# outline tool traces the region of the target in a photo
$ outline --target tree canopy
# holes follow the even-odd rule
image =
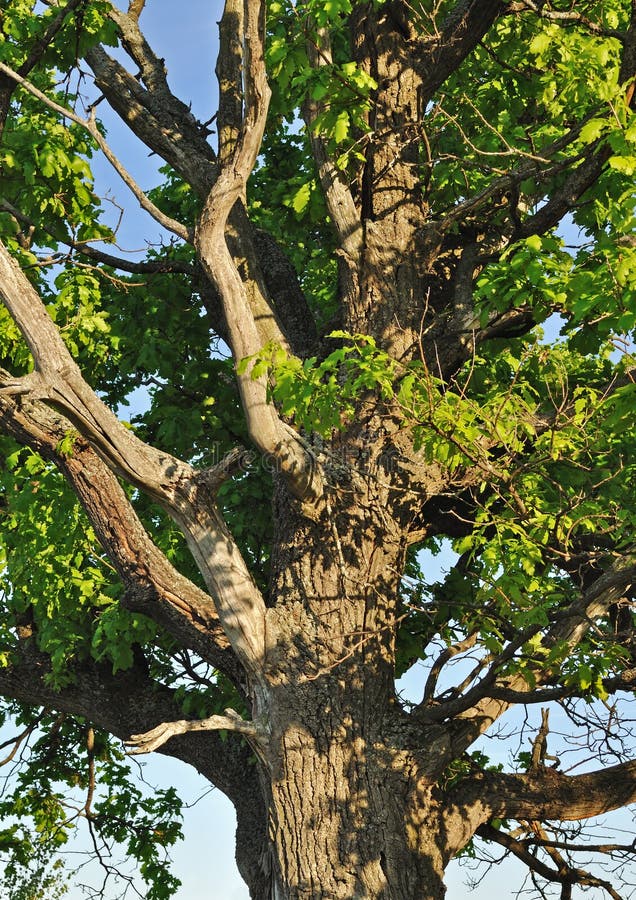
[[[636,802],[636,768],[629,700],[636,682],[633,604],[636,569],[635,523],[636,139],[636,2],[632,0],[297,0],[228,0],[218,10],[217,107],[203,123],[171,88],[170,67],[145,34],[146,0],[4,0],[0,7],[0,654],[2,715],[15,731],[5,765],[14,767],[0,800],[6,885],[14,897],[54,897],[61,888],[49,860],[84,819],[98,856],[115,844],[136,860],[149,900],[170,897],[177,884],[164,853],[180,836],[180,804],[174,788],[148,792],[134,782],[126,753],[159,751],[193,766],[232,800],[237,812],[237,862],[254,898],[442,898],[444,870],[451,858],[505,853],[527,865],[534,896],[572,897],[576,884],[613,898],[628,897],[632,841],[584,841],[585,820]],[[96,188],[91,167],[106,159],[130,201],[114,225],[111,204]],[[144,185],[111,140],[123,130],[158,162]],[[507,763],[494,761],[484,741],[511,722],[518,739]],[[142,224],[135,254],[119,246],[119,226],[130,215]],[[415,664],[421,686],[415,702],[401,698],[395,682]],[[447,571],[431,576],[430,556],[441,554]],[[550,732],[550,714],[567,723],[561,737]]]

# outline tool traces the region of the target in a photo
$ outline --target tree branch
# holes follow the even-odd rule
[[[540,234],[558,224],[566,213],[572,209],[578,200],[597,180],[613,151],[609,144],[603,143],[565,180],[563,185],[551,195],[549,199],[534,216],[529,217],[515,232],[514,241],[534,234]],[[623,36],[623,48],[619,78],[619,83],[625,86],[625,100],[628,106],[634,108],[634,88],[636,73],[636,9],[633,4],[629,30]]]
[[[17,69],[19,76],[26,77],[39,61],[52,41],[63,25],[69,13],[86,0],[70,0],[52,21],[44,33],[35,43],[26,59]],[[1,136],[9,109],[11,97],[16,85],[15,80],[5,74],[0,80],[0,134]]]
[[[541,632],[540,626],[531,626],[506,646],[500,655],[494,659],[484,677],[462,696],[433,705],[417,707],[411,715],[425,726],[447,720],[449,753],[455,757],[463,752],[501,716],[513,702],[525,702],[519,695],[526,695],[533,703],[533,691],[522,674],[499,675],[502,665],[512,659],[515,653],[532,635]],[[561,640],[574,649],[596,618],[606,615],[609,607],[624,595],[626,589],[636,578],[636,559],[632,552],[613,564],[611,568],[588,587],[580,599],[561,612],[543,639],[543,645],[547,648]],[[534,674],[539,687],[546,676],[540,670],[535,670]],[[440,756],[440,766],[445,764]]]
[[[503,686],[495,685],[489,689],[489,694],[492,698],[502,700],[509,704],[534,704],[565,699],[580,695],[580,688],[574,685],[565,687],[559,686],[524,690],[517,690]],[[636,688],[636,669],[625,670],[620,676],[613,676],[602,679],[602,687],[609,695],[618,691],[633,692]]]
[[[361,218],[356,208],[351,192],[342,175],[328,155],[325,140],[313,126],[325,105],[308,96],[303,106],[303,114],[307,127],[314,159],[326,204],[332,224],[337,234],[339,246],[352,267],[356,268],[359,264],[363,246],[363,234]],[[309,39],[307,45],[309,63],[315,70],[333,63],[328,29],[320,28],[315,30],[315,40]]]
[[[243,66],[242,37],[244,29],[244,7],[243,0],[226,0],[221,20],[219,24],[219,50],[215,72],[219,88],[219,104],[217,117],[218,142],[219,146],[218,159],[222,167],[231,157],[239,137],[243,115],[243,103],[242,82]]]
[[[66,477],[86,512],[100,542],[113,564],[126,590],[123,602],[125,606],[143,613],[166,629],[179,643],[195,650],[198,655],[226,673],[236,682],[240,682],[241,675],[218,617],[212,599],[176,570],[152,542],[115,476],[85,441],[78,437],[70,454],[60,454],[57,449],[71,428],[70,423],[41,402],[26,400],[20,403],[0,391],[0,428],[18,442],[28,446],[55,464]],[[0,384],[8,377],[0,370]]]
[[[125,49],[139,68],[145,87],[120,63],[107,54],[101,46],[91,48],[86,55],[86,60],[93,71],[96,84],[114,110],[144,144],[156,152],[189,182],[199,196],[206,196],[215,175],[214,153],[206,138],[206,129],[195,118],[188,107],[169,90],[164,63],[154,53],[141,33],[136,18],[123,13],[112,4],[111,17],[119,27]]]
[[[224,715],[213,715],[201,720],[180,720],[169,722],[165,722],[154,728],[141,734],[133,734],[125,743],[131,755],[137,755],[151,752],[157,749],[175,736],[193,732],[225,730],[241,734],[248,738],[250,744],[260,749],[264,747],[267,737],[267,731],[263,725],[253,721],[246,721],[233,709],[227,708]]]
[[[143,143],[167,162],[190,184],[197,195],[206,199],[217,174],[215,155],[199,125],[185,105],[170,93],[166,83],[162,83],[153,63],[144,61],[144,55],[153,54],[146,45],[132,40],[127,46],[140,68],[149,67],[155,72],[152,90],[147,90],[118,62],[113,59],[100,47],[91,49],[86,58],[95,75],[96,83],[113,109]],[[263,343],[274,341],[285,345],[287,337],[295,351],[308,351],[315,342],[315,326],[304,295],[299,287],[296,275],[276,243],[272,239],[262,248],[253,233],[253,229],[242,204],[236,203],[230,214],[227,238],[233,257],[247,268],[244,283],[249,303]],[[287,272],[287,278],[282,282],[276,277],[281,268]],[[274,287],[275,302],[271,302],[268,296],[270,283]]]
[[[124,740],[132,733],[150,729],[165,720],[175,719],[182,713],[173,689],[153,680],[140,665],[113,675],[110,666],[87,660],[77,665],[69,675],[73,677],[72,682],[60,688],[52,687],[49,679],[50,665],[48,658],[36,650],[31,640],[26,640],[14,651],[10,665],[0,668],[0,695],[34,706],[40,706],[86,718],[91,723]],[[210,732],[206,734],[183,735],[160,752],[192,765],[226,793],[231,792],[233,780],[238,779],[233,789],[238,789],[240,773],[232,771],[244,765],[246,755],[236,746],[230,748],[217,735]],[[243,779],[249,779],[249,765],[243,771]]]
[[[219,172],[218,177],[206,200],[197,228],[195,243],[204,268],[222,300],[233,354],[237,362],[259,352],[262,347],[261,339],[242,279],[231,256],[225,237],[226,224],[233,206],[242,195],[258,154],[265,125],[270,92],[266,79],[263,55],[263,5],[255,0],[245,0],[245,53],[244,57],[245,109],[241,131],[231,156]],[[247,371],[238,375],[239,389],[251,439],[260,451],[276,460],[291,489],[298,497],[315,497],[321,490],[312,458],[302,445],[298,436],[282,423],[268,398],[266,376],[254,380]]]
[[[576,884],[601,887],[615,900],[621,900],[620,896],[609,882],[596,876],[585,870],[570,865],[562,858],[556,869],[549,866],[528,851],[524,844],[507,833],[488,824],[484,824],[477,829],[476,834],[481,838],[487,841],[496,843],[503,847],[532,870],[548,881],[566,886]]]
[[[201,199],[207,197],[217,175],[215,154],[206,139],[203,128],[194,118],[187,107],[169,91],[163,68],[145,41],[133,36],[138,24],[124,20],[122,34],[129,52],[142,72],[150,72],[149,82],[153,89],[147,89],[101,47],[90,49],[86,58],[94,73],[97,85],[112,108],[143,143],[173,167]],[[315,325],[305,297],[299,286],[296,274],[275,241],[259,242],[242,203],[236,203],[229,216],[228,243],[233,257],[245,267],[244,282],[249,303],[263,343],[274,341],[285,345],[287,338],[294,352],[309,352],[315,344]],[[115,16],[122,29],[122,14],[115,9]],[[287,274],[283,281],[278,276],[282,270]],[[243,38],[240,34],[238,43],[242,45]]]
[[[34,358],[35,371],[22,379],[10,379],[2,389],[9,395],[27,394],[61,409],[63,413],[116,472],[160,503],[183,531],[191,551],[215,601],[220,620],[240,661],[257,681],[261,679],[264,648],[264,602],[239,551],[217,509],[215,498],[193,469],[182,461],[147,445],[126,428],[96,395],[83,378],[35,290],[5,248],[0,243],[0,296],[24,337]]]
[[[422,109],[438,89],[457,69],[463,61],[478,44],[504,9],[506,4],[499,0],[459,0],[451,11],[442,25],[441,32],[434,40],[420,41],[421,58],[419,68],[423,78],[422,91]]]
[[[623,40],[625,36],[624,32],[614,29],[605,27],[587,17],[582,13],[574,9],[566,10],[555,10],[544,2],[537,3],[532,0],[515,0],[510,6],[510,12],[518,12],[531,11],[541,18],[559,23],[565,26],[579,26],[593,34]]]
[[[143,209],[147,212],[162,226],[188,242],[192,243],[192,234],[188,228],[165,214],[153,203],[124,167],[109,147],[96,124],[94,117],[83,119],[71,110],[51,100],[46,95],[24,78],[0,61],[0,72],[10,78],[52,110],[69,119],[83,128],[90,134],[115,170],[134,195]]]
[[[493,817],[504,818],[570,821],[582,820],[603,814],[627,805],[636,801],[636,759],[582,775],[566,775],[551,768],[542,768],[537,772],[522,774],[494,772],[485,772],[475,775],[473,779],[462,783],[462,794],[468,803],[478,794],[484,811],[484,821]]]
[[[604,617],[612,604],[624,597],[636,580],[636,548],[632,547],[612,563],[610,567],[587,588],[580,600],[558,614],[557,620],[548,633],[544,642],[548,646],[564,641],[572,648],[580,641],[595,619]]]
[[[96,263],[133,274],[182,273],[180,274],[194,275],[196,267],[182,259],[157,259],[137,261],[124,259],[94,247],[86,241],[77,241],[67,234],[58,234],[52,231],[48,226],[36,223],[4,198],[0,197],[0,210],[8,213],[20,224],[32,229],[38,228],[45,232],[55,243],[62,243],[79,254],[86,257]]]

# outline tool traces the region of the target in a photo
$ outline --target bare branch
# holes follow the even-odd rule
[[[458,642],[442,651],[431,667],[425,686],[422,702],[422,706],[427,705],[433,698],[438,681],[442,670],[449,660],[455,656],[466,651],[474,646],[477,640],[478,633],[471,634],[464,640]]]
[[[125,14],[112,2],[110,16],[119,28],[124,48],[138,68],[141,80],[130,74],[122,64],[109,56],[101,46],[91,48],[85,56],[93,71],[97,85],[113,108],[136,136],[182,174],[200,196],[206,196],[214,176],[214,153],[207,141],[207,129],[195,117],[188,106],[173,94],[168,85],[165,62],[156,55],[140,30],[137,16],[134,9]]]
[[[39,225],[23,213],[7,200],[0,196],[0,210],[7,212],[19,223],[31,229],[39,228],[47,234],[55,242],[64,244],[77,253],[97,263],[134,274],[150,274],[175,272],[192,275],[196,272],[193,265],[181,259],[157,259],[137,261],[124,259],[94,247],[86,241],[77,241],[67,234],[59,234],[52,231],[48,225]],[[66,258],[72,259],[70,255]]]
[[[133,755],[145,754],[154,751],[175,736],[193,732],[225,730],[244,735],[254,744],[261,746],[265,743],[267,736],[267,731],[263,725],[253,721],[246,721],[232,709],[225,709],[225,715],[214,715],[201,720],[180,720],[163,723],[147,732],[133,735],[125,743],[129,753]]]
[[[488,670],[481,680],[463,695],[436,705],[420,706],[412,713],[417,720],[425,724],[449,720],[449,741],[455,755],[461,753],[492,725],[509,707],[512,702],[525,702],[519,695],[527,695],[531,703],[535,693],[521,673],[500,676],[502,666],[513,658],[518,649],[535,634],[542,630],[540,626],[529,626],[507,645],[499,656],[493,659]],[[616,562],[584,592],[581,598],[560,613],[554,624],[548,631],[542,642],[546,648],[559,641],[566,642],[572,649],[577,645],[597,618],[607,615],[610,606],[623,596],[627,588],[636,578],[636,562],[632,551]],[[538,686],[548,675],[537,668],[534,673]],[[554,698],[542,696],[543,700]]]
[[[488,824],[482,824],[475,833],[484,840],[497,843],[513,854],[526,865],[547,880],[553,882],[563,882],[565,876],[561,873],[544,863],[526,849],[522,843],[518,841],[505,831],[497,829]]]
[[[547,739],[549,732],[549,709],[541,709],[542,719],[542,724],[534,740],[532,745],[531,764],[530,771],[536,772],[543,767],[547,750]]]
[[[128,11],[128,15],[138,21],[140,15],[144,8],[146,0],[130,0]]]
[[[485,821],[493,817],[520,819],[574,821],[583,820],[615,810],[636,801],[636,759],[582,775],[566,775],[551,768],[542,768],[536,773],[515,774],[496,772],[484,772],[475,775],[473,780],[462,783],[462,794],[469,805],[475,790],[479,795]]]
[[[558,868],[553,868],[544,863],[533,854],[529,852],[522,842],[518,841],[505,831],[495,828],[488,824],[484,824],[478,828],[476,834],[484,840],[496,843],[503,847],[532,870],[548,881],[566,886],[576,884],[601,887],[615,900],[621,900],[620,896],[609,882],[596,876],[585,870],[568,865],[562,857]]]
[[[521,631],[514,640],[510,641],[499,655],[493,659],[488,670],[481,680],[463,695],[454,700],[448,700],[436,706],[419,707],[416,714],[423,722],[432,722],[441,721],[471,711],[471,719],[473,715],[472,708],[478,708],[482,699],[490,695],[490,687],[495,684],[501,668],[505,663],[510,661],[521,647],[542,629],[540,625],[532,625]],[[524,683],[523,679],[519,677],[520,681]]]
[[[245,112],[240,135],[231,157],[219,173],[216,183],[208,195],[196,232],[196,245],[204,268],[222,299],[232,350],[237,361],[258,353],[262,347],[259,331],[241,278],[227,246],[225,235],[226,224],[233,206],[242,195],[259,151],[266,119],[270,90],[266,80],[263,53],[263,4],[254,0],[246,0],[244,73],[245,85]],[[316,496],[320,489],[313,461],[295,433],[281,422],[267,395],[267,384],[265,376],[254,380],[249,371],[238,376],[241,397],[251,439],[262,452],[276,459],[293,492],[302,498]]]
[[[74,679],[63,687],[53,687],[50,678],[50,665],[46,656],[37,652],[30,641],[13,653],[11,664],[0,669],[0,691],[2,695],[30,704],[83,717],[89,722],[124,740],[133,732],[152,729],[158,723],[178,717],[181,712],[174,690],[153,680],[142,667],[137,666],[113,675],[108,667],[87,659],[67,673]],[[226,792],[239,791],[242,783],[250,779],[250,767],[245,764],[249,749],[230,748],[213,731],[205,734],[185,735],[176,739],[159,752],[192,765]]]

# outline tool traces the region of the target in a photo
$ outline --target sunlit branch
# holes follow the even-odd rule
[[[67,478],[87,513],[100,542],[113,564],[125,588],[124,605],[142,612],[164,627],[180,644],[193,647],[199,655],[236,677],[236,666],[229,649],[229,642],[221,627],[211,598],[176,570],[152,542],[115,475],[100,459],[92,448],[77,436],[71,454],[61,454],[58,449],[71,428],[69,422],[40,402],[34,401],[19,404],[0,390],[0,427],[20,443],[25,444],[56,465]],[[4,380],[0,372],[0,384]]]
[[[87,384],[37,293],[8,251],[0,243],[0,296],[24,337],[35,361],[35,371],[21,378],[7,378],[2,389],[8,396],[29,395],[62,410],[64,414],[116,472],[160,503],[182,530],[197,564],[215,601],[221,622],[241,662],[259,679],[264,648],[263,626],[264,602],[238,549],[216,507],[216,499],[189,464],[143,442],[125,427]]]
[[[226,224],[233,206],[242,196],[259,151],[265,126],[270,93],[266,77],[263,55],[263,5],[255,0],[245,0],[245,43],[244,58],[245,108],[241,131],[232,154],[220,170],[216,181],[208,196],[197,227],[196,244],[203,266],[222,299],[232,350],[237,363],[259,352],[262,348],[262,342],[243,282],[228,248],[225,235]],[[282,422],[268,396],[266,375],[253,379],[249,369],[238,374],[239,389],[251,439],[261,451],[276,459],[293,492],[300,497],[313,498],[322,491],[313,459],[294,432]]]
[[[199,720],[181,720],[164,723],[142,734],[134,734],[125,743],[130,754],[135,755],[148,753],[157,749],[175,736],[194,732],[217,731],[226,731],[238,733],[248,738],[252,744],[259,746],[263,745],[267,738],[267,731],[265,726],[253,721],[246,721],[232,709],[226,709],[224,715],[215,715]]]
[[[362,222],[349,188],[341,173],[329,156],[325,139],[321,135],[315,126],[316,120],[324,108],[324,104],[307,96],[303,108],[303,115],[306,122],[314,158],[323,193],[333,226],[337,233],[340,248],[346,255],[352,265],[358,265],[363,243]],[[315,34],[310,35],[307,44],[308,58],[311,66],[316,69],[333,64],[329,34],[327,28],[315,28]]]

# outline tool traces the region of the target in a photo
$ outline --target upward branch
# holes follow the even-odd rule
[[[225,231],[231,210],[244,194],[246,183],[255,163],[260,148],[266,120],[270,91],[266,78],[263,52],[264,4],[255,0],[246,0],[243,73],[245,86],[245,107],[242,125],[232,153],[221,167],[216,181],[206,200],[196,231],[195,243],[205,270],[222,300],[233,354],[237,362],[262,350],[262,342],[244,284],[227,245]],[[249,371],[238,375],[240,393],[250,436],[260,451],[275,460],[294,494],[305,499],[320,494],[319,480],[311,457],[295,434],[283,424],[268,397],[266,376],[254,379]]]
[[[58,448],[71,427],[70,422],[40,401],[12,397],[0,389],[0,428],[20,443],[28,446],[55,464],[66,477],[86,512],[104,549],[112,562],[125,588],[124,605],[141,612],[160,624],[182,645],[193,649],[204,659],[236,678],[236,661],[229,649],[229,642],[222,628],[211,597],[178,572],[152,541],[115,475],[84,440],[77,438],[70,454],[61,454]],[[0,384],[8,380],[7,374],[0,371]]]
[[[175,457],[145,444],[123,425],[87,384],[35,290],[6,249],[0,243],[0,297],[25,338],[35,363],[35,371],[23,378],[6,380],[1,390],[10,395],[26,394],[45,401],[61,410],[113,470],[161,504],[184,532],[191,551],[216,603],[220,620],[240,661],[254,677],[260,678],[264,639],[263,634],[264,604],[244,561],[219,514],[214,497],[192,467]]]

